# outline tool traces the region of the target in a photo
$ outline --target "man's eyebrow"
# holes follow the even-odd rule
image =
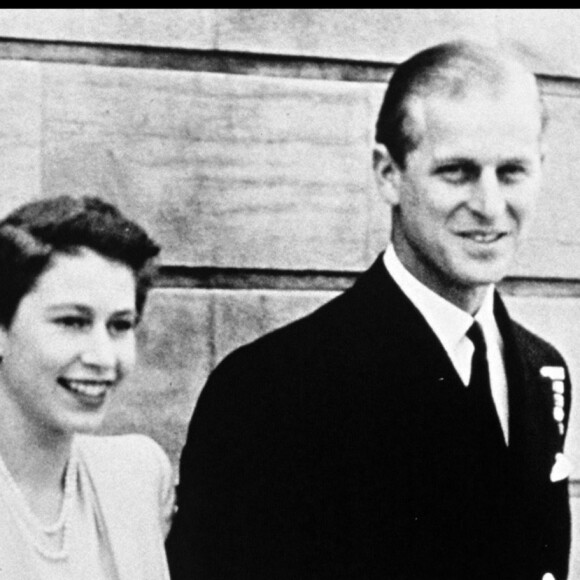
[[[75,310],[81,313],[86,314],[92,314],[92,309],[82,304],[71,302],[66,302],[64,303],[59,303],[49,306],[48,311],[53,312],[51,311],[57,312],[63,310]]]
[[[444,168],[448,166],[460,166],[468,168],[476,168],[478,165],[474,160],[466,157],[460,156],[457,157],[453,156],[443,157],[434,159],[435,170]]]
[[[461,156],[448,156],[450,157],[442,156],[442,157],[434,159],[433,164],[436,170],[449,166],[458,165],[467,168],[476,168],[480,165],[478,162],[470,158]],[[523,165],[528,166],[534,162],[531,158],[524,156],[515,156],[513,157],[508,157],[499,161],[498,166],[514,165]]]
[[[125,316],[136,317],[137,313],[135,309],[127,308],[129,309],[118,310],[120,311],[115,311],[112,316]]]
[[[500,165],[504,166],[509,165],[530,165],[532,162],[532,160],[528,158],[524,157],[511,157],[513,158],[508,158],[502,161]]]

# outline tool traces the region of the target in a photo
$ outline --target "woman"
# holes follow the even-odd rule
[[[150,279],[150,262],[160,249],[139,226],[125,218],[115,207],[96,198],[59,197],[30,203],[12,212],[0,225],[0,579],[52,579],[131,580],[168,578],[163,543],[172,509],[172,479],[169,461],[159,446],[144,435],[101,437],[91,435],[101,424],[115,392],[133,368],[135,356],[135,327],[142,311]]]

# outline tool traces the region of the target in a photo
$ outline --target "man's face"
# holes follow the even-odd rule
[[[516,249],[524,227],[529,221],[541,183],[541,126],[536,99],[530,93],[512,87],[499,96],[476,92],[458,101],[434,96],[415,101],[410,112],[421,136],[418,147],[407,155],[405,169],[393,166],[390,178],[394,193],[393,238],[397,254],[407,269],[426,285],[447,299],[456,302],[452,297],[499,281],[505,274]]]

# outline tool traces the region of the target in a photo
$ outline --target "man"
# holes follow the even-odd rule
[[[179,509],[167,547],[175,580],[270,579],[563,579],[567,577],[570,531],[566,460],[562,454],[570,401],[570,386],[564,361],[552,347],[511,320],[494,286],[505,274],[531,214],[541,181],[544,111],[533,74],[489,49],[466,43],[449,43],[423,51],[398,67],[390,83],[377,124],[374,167],[378,185],[392,207],[392,244],[351,289],[310,315],[230,354],[214,371],[199,399],[182,457]]]

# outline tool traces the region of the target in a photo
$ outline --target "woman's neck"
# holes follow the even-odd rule
[[[10,475],[31,509],[41,521],[48,523],[57,518],[62,504],[64,485],[64,477],[71,452],[73,435],[49,432],[38,425],[27,425],[13,414],[7,413],[0,423],[0,455]]]

